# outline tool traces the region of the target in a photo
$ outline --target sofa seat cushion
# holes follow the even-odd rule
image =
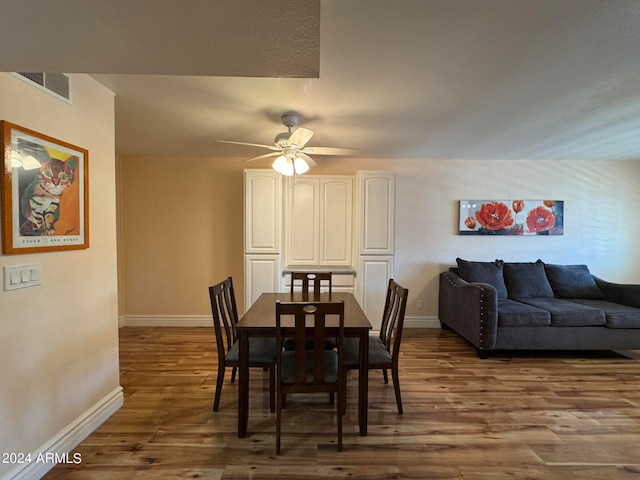
[[[610,328],[640,328],[640,308],[632,307],[603,300],[585,299],[573,299],[571,301],[604,311],[606,318],[606,326]]]
[[[551,322],[550,312],[523,303],[508,299],[498,299],[498,326],[503,327],[536,326],[549,326]]]
[[[520,298],[516,300],[550,312],[552,326],[598,326],[606,324],[605,314],[603,310],[569,300],[554,298]]]
[[[547,278],[543,262],[539,259],[538,261],[529,263],[511,263],[505,262],[503,266],[503,274],[508,294],[508,298],[512,299],[527,298],[551,298],[555,296]]]

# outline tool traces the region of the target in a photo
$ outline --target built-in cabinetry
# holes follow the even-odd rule
[[[286,182],[285,207],[285,220],[286,266],[351,266],[353,237],[352,233],[353,215],[353,177],[345,176],[306,176],[289,177]]]
[[[245,310],[259,297],[262,292],[274,292],[279,291],[279,280],[281,271],[282,229],[282,175],[272,170],[246,170],[244,178],[244,220]]]
[[[265,291],[282,291],[289,288],[288,272],[295,270],[322,270],[336,272],[333,283],[335,291],[353,291],[375,328],[379,327],[388,279],[393,275],[394,233],[394,173],[360,171],[354,176],[308,176],[284,177],[272,170],[245,170],[245,310]]]
[[[361,171],[356,174],[356,182],[358,187],[357,216],[358,220],[357,251],[358,256],[356,284],[356,297],[375,329],[379,328],[383,312],[389,278],[393,278],[394,260],[394,230],[395,178],[394,173],[382,172]]]

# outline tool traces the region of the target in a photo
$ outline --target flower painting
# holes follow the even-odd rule
[[[551,200],[461,200],[460,204],[459,235],[563,235],[563,201]]]

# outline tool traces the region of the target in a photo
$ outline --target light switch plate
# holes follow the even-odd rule
[[[4,291],[9,291],[39,285],[41,284],[40,266],[39,262],[34,264],[16,265],[3,267]]]

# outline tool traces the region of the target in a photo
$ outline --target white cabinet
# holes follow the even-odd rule
[[[343,176],[306,176],[291,178],[287,185],[285,223],[287,252],[285,263],[289,266],[351,266],[353,238],[352,234],[353,204],[353,177]]]
[[[245,265],[245,309],[249,308],[261,293],[281,291],[289,288],[289,276],[284,273],[296,270],[335,271],[334,288],[338,291],[354,291],[359,302],[375,329],[379,330],[389,278],[393,278],[394,258],[394,230],[395,174],[388,172],[361,171],[354,176],[322,176],[304,175],[285,179],[273,170],[245,170],[245,223],[244,251]]]
[[[375,331],[380,329],[389,279],[393,277],[394,256],[360,255],[358,265],[357,289],[356,296],[362,308]]]
[[[333,265],[350,266],[352,262],[352,251],[353,239],[352,235],[353,203],[353,179],[349,177],[326,177],[320,179],[320,208],[322,244],[321,242],[320,265]]]
[[[273,170],[247,170],[244,177],[245,185],[245,203],[244,207],[245,217],[244,239],[245,243],[245,253],[263,253],[280,254],[281,244],[282,192],[282,176]]]
[[[257,254],[255,255],[245,255],[245,311],[253,304],[262,293],[267,292],[275,292],[279,291],[278,285],[281,268],[279,260],[280,255],[263,255]]]
[[[319,178],[311,176],[288,178],[286,194],[286,211],[285,215],[287,255],[286,256],[286,265],[319,265],[320,251],[320,240],[319,236],[320,226],[319,220],[320,216],[319,207],[320,196],[319,189]]]
[[[366,172],[358,172],[359,200],[359,225],[360,229],[359,242],[359,254],[364,255],[394,255],[394,211],[395,189],[395,174],[387,172]]]
[[[273,170],[254,170],[246,170],[244,174],[244,222],[245,302],[245,312],[263,292],[273,292],[278,291],[278,281],[281,269],[282,229],[282,176]]]
[[[360,171],[357,175],[358,201],[357,214],[359,219],[357,240],[358,260],[356,283],[356,295],[359,302],[375,330],[379,330],[381,322],[389,279],[394,277],[394,247],[395,187],[395,174],[388,172]]]

